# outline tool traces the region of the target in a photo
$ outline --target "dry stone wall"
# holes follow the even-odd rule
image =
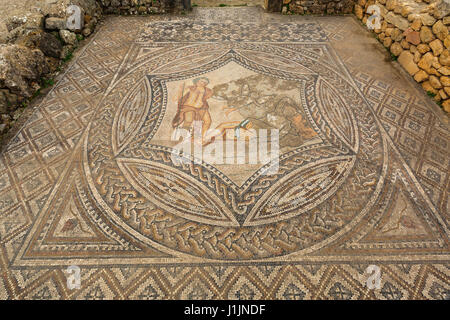
[[[73,50],[77,47],[79,41],[91,35],[103,13],[140,15],[176,12],[190,7],[190,0],[21,0],[16,4],[0,4],[0,139],[2,134],[8,131],[25,107],[28,100],[36,95],[58,71],[62,63],[69,59]],[[72,5],[76,5],[80,10],[80,24],[75,28],[69,28],[67,22],[71,17],[71,13],[67,9]]]
[[[352,13],[355,4],[355,0],[284,0],[283,13],[308,14],[345,14]]]
[[[103,8],[105,13],[110,14],[127,14],[131,15],[146,14],[165,13],[183,10],[184,9],[188,9],[190,6],[190,0],[98,0],[101,4]]]
[[[91,34],[102,15],[102,9],[97,0],[35,0],[30,2],[22,1],[23,6],[11,5],[11,13],[6,6],[0,16],[0,136],[9,129],[25,107],[28,100],[37,94],[42,87],[51,84],[51,79],[58,71],[62,63],[70,58],[72,52],[77,46],[79,41]],[[67,21],[72,15],[66,10],[71,4],[80,7],[78,18],[79,24],[69,30]]]
[[[374,31],[381,43],[385,46],[404,68],[423,88],[434,100],[442,106],[445,111],[450,112],[450,37],[449,33],[450,19],[450,0],[408,0],[358,0],[354,10],[357,17],[371,29],[375,27]],[[369,7],[376,5],[379,9],[379,17]]]

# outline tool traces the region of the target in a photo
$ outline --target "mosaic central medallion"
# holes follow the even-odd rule
[[[261,47],[241,44],[234,48],[218,48],[212,45],[203,45],[190,52],[178,52],[175,58],[164,65],[164,72],[145,73],[148,62],[144,59],[119,81],[115,90],[123,95],[106,97],[109,108],[91,130],[86,157],[92,179],[92,188],[115,222],[144,241],[204,258],[221,259],[251,259],[282,255],[301,250],[325,240],[352,220],[366,205],[373,193],[375,187],[361,184],[356,177],[369,168],[378,169],[382,164],[380,147],[371,151],[370,160],[362,149],[354,108],[366,108],[359,94],[349,82],[326,65],[307,56],[297,61],[294,69],[287,60]],[[332,217],[332,224],[324,224],[323,231],[313,235],[306,231],[338,201],[349,186],[360,189],[361,198],[344,200],[351,209]],[[201,147],[201,158],[194,152],[189,162],[174,158],[174,152],[182,142],[189,142],[189,148]],[[249,161],[254,152],[256,159],[276,149],[278,153],[275,171],[273,161]],[[221,141],[221,161],[203,156],[204,150],[218,152],[217,141]],[[270,250],[271,244],[258,241],[264,233],[266,241],[277,242],[278,251]],[[254,142],[262,142],[261,137],[267,133],[266,146],[256,143],[256,148],[249,147]],[[238,141],[243,141],[244,155],[236,153]],[[102,169],[96,165],[96,161],[102,161]]]

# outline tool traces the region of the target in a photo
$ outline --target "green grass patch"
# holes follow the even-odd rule
[[[54,79],[49,78],[51,79],[44,78],[43,80],[42,78],[41,85],[44,89],[45,88],[53,86],[55,82],[54,83]]]
[[[31,97],[31,99],[33,99],[41,95],[41,89],[39,89],[35,91]]]
[[[70,52],[63,58],[63,62],[67,62],[71,60],[73,57],[73,53],[72,51]]]
[[[427,91],[427,95],[432,98],[436,97],[436,93],[430,92],[432,91]]]
[[[73,57],[73,53],[75,49],[75,48],[71,50],[70,50],[62,60],[64,64],[65,63],[66,63],[70,61]]]
[[[224,4],[222,3],[217,6],[222,7],[226,7],[227,5],[228,4]]]
[[[39,82],[40,82],[40,88],[34,92],[30,100],[30,101],[35,98],[41,95],[42,88],[43,89],[45,89],[54,85],[54,79],[48,78],[41,78]]]

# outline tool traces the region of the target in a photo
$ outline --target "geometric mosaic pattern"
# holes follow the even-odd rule
[[[448,195],[448,188],[450,179],[449,170],[449,151],[448,144],[450,138],[448,128],[434,113],[427,109],[423,101],[401,90],[391,87],[380,81],[373,79],[367,74],[358,73],[354,76],[360,81],[361,89],[370,101],[385,129],[397,147],[399,151],[435,206],[449,219],[450,205]]]
[[[382,80],[354,66],[336,44],[349,35],[335,26],[352,24],[349,17],[314,19],[263,14],[257,8],[196,9],[192,16],[115,17],[108,19],[0,156],[0,298],[5,299],[450,299],[449,195],[450,167],[449,157],[450,129],[443,114],[436,113],[418,93]],[[214,129],[229,128],[245,133],[242,123],[251,123],[254,129],[280,129],[280,151],[279,170],[266,175],[272,164],[249,165],[217,164],[208,161],[178,162],[171,157],[174,147],[169,136],[177,125],[189,127],[189,115]],[[383,274],[380,288],[372,291],[366,287],[366,267],[376,263]],[[66,267],[77,264],[81,269],[81,289],[69,290],[66,284]],[[202,100],[192,98],[198,90],[204,93]],[[201,111],[194,110],[195,103],[202,104]],[[204,78],[204,87],[196,85]]]

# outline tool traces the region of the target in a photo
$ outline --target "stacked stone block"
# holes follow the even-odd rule
[[[433,99],[441,105],[445,111],[450,112],[450,34],[449,30],[450,22],[450,0],[427,0],[423,2],[419,0],[358,0],[355,6],[355,15],[365,24],[370,26],[371,21],[376,23],[372,10],[368,10],[370,6],[375,5],[380,9],[381,16],[379,18],[380,27],[373,30],[379,40],[398,60],[403,67],[423,88]]]
[[[118,14],[131,15],[164,13],[173,12],[179,11],[185,9],[189,9],[185,2],[187,1],[179,0],[98,0],[101,4],[104,9],[104,12],[108,14]]]
[[[355,4],[355,0],[284,0],[284,4],[283,11],[298,14],[345,14],[352,13]]]

